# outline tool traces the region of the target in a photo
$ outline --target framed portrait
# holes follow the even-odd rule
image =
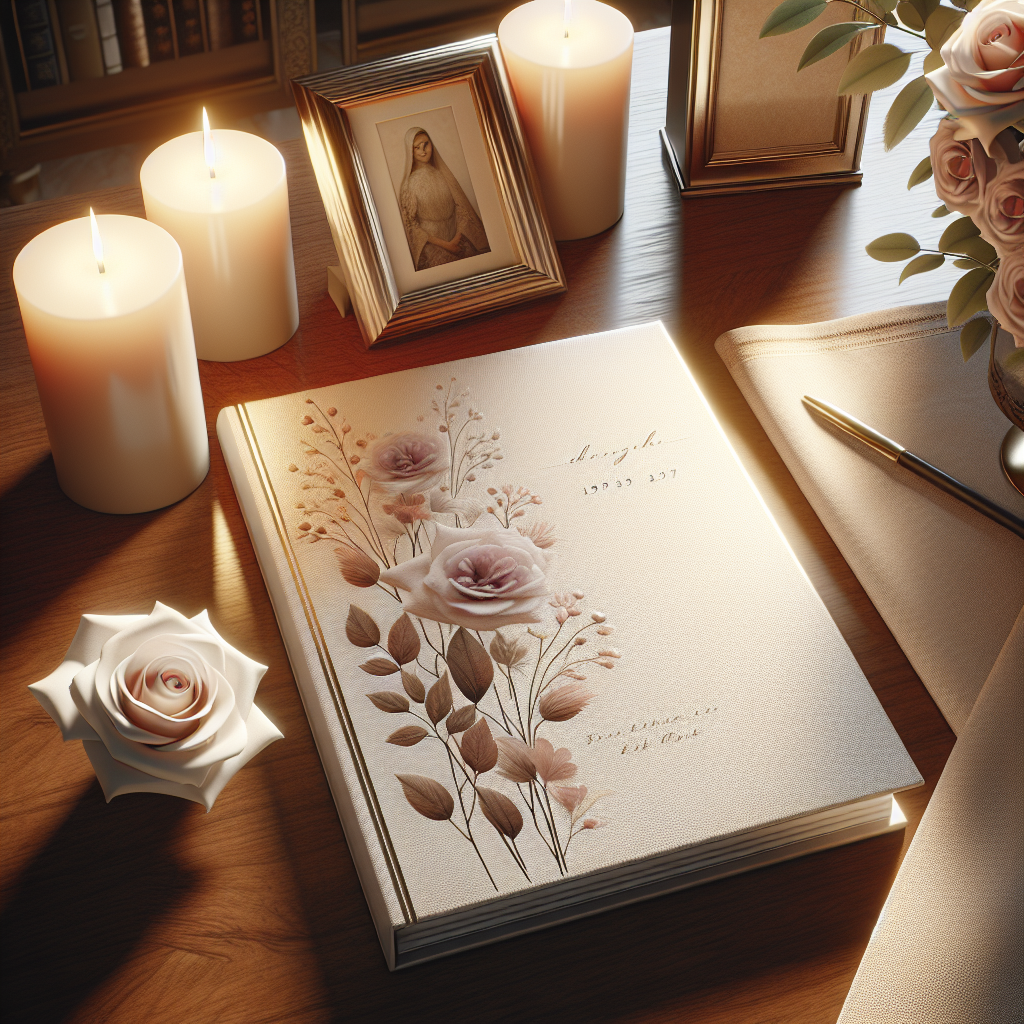
[[[354,312],[367,345],[528,300],[566,291],[565,281],[496,40],[494,35],[303,78],[293,82],[297,107]]]

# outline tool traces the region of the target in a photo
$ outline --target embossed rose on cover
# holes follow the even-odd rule
[[[84,615],[62,665],[51,675],[28,687],[61,729],[65,741],[81,739],[108,801],[126,792],[158,792],[190,799],[210,809],[223,787],[244,764],[282,734],[252,702],[266,668],[237,651],[216,632],[205,610],[191,619],[158,602],[149,615]]]

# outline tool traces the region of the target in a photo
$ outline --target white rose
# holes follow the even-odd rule
[[[387,435],[372,443],[359,467],[368,477],[389,490],[402,493],[426,491],[442,478],[448,471],[448,449],[437,438],[414,432]]]
[[[398,588],[405,612],[422,618],[478,630],[493,630],[510,624],[540,622],[542,617],[541,610],[549,590],[545,572],[550,557],[528,538],[516,532],[503,529],[457,529],[438,524],[430,551],[381,573],[380,582]]]
[[[157,792],[182,797],[203,804],[209,810],[226,783],[249,760],[282,734],[252,702],[265,669],[225,642],[214,629],[205,610],[191,619],[158,602],[149,615],[84,615],[62,665],[48,677],[28,687],[59,726],[65,740],[81,740],[108,800],[127,792]]]
[[[992,140],[1004,129],[1024,117],[1024,15],[1024,4],[1017,0],[981,0],[942,47],[940,53],[945,65],[926,76],[939,103],[958,119],[957,140],[979,139],[989,154]]]

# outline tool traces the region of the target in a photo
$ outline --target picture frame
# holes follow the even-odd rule
[[[567,290],[565,279],[496,38],[492,35],[302,78],[292,82],[298,112],[355,315],[367,347],[404,335]]]

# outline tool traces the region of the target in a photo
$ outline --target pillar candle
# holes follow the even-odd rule
[[[210,146],[204,146],[203,131],[174,138],[152,152],[141,167],[141,183],[147,218],[172,234],[182,249],[198,358],[230,362],[260,356],[284,344],[299,326],[285,166],[281,153],[267,141],[248,133],[219,129],[209,133]]]
[[[518,109],[538,175],[554,238],[562,240],[586,237],[607,229],[623,215],[633,31],[628,19],[613,8],[593,0],[533,0],[507,14],[499,26],[498,37]]]
[[[180,248],[165,230],[140,218],[108,215],[95,218],[103,251],[96,254],[89,217],[70,221],[48,229],[28,243],[14,262],[13,277],[58,480],[65,493],[80,505],[102,512],[131,513],[161,508],[187,495],[201,483],[210,467],[207,432]]]

